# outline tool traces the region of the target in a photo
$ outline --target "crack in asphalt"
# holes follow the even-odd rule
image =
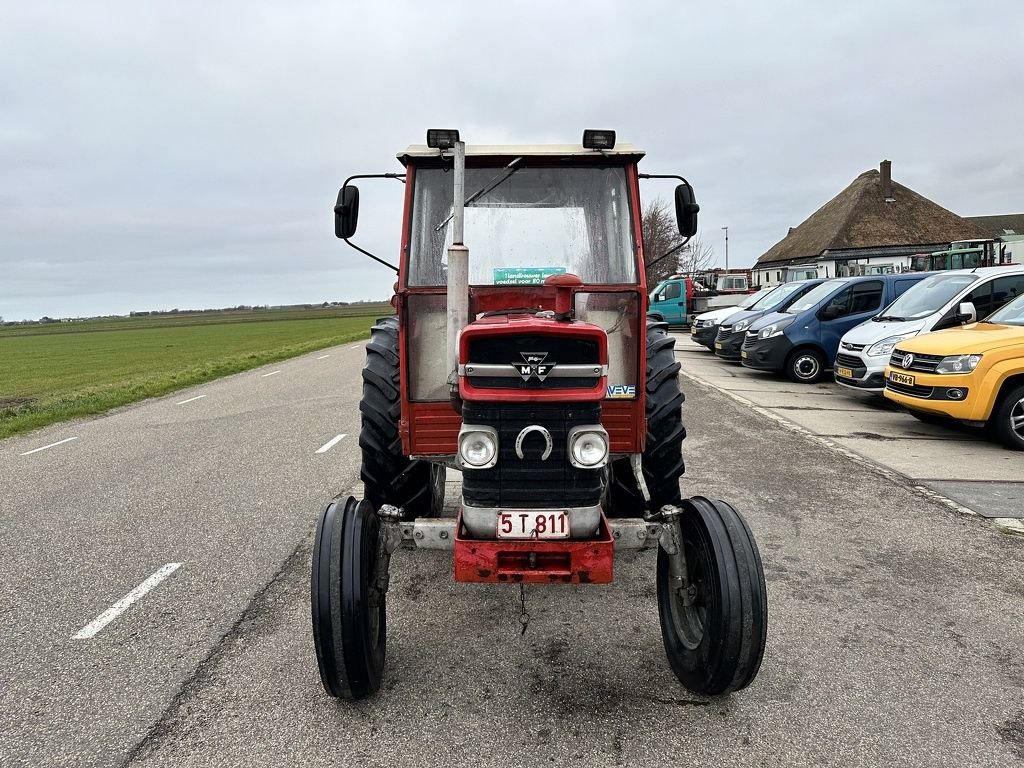
[[[157,750],[163,739],[173,733],[174,726],[187,703],[211,676],[221,662],[243,636],[261,623],[273,619],[265,610],[265,599],[275,587],[285,581],[299,565],[306,569],[312,549],[315,529],[307,533],[284,560],[271,578],[253,596],[238,618],[210,649],[191,675],[181,684],[168,705],[143,737],[128,752],[118,768],[126,768],[136,761],[147,757]]]

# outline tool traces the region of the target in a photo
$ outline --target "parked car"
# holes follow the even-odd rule
[[[1024,296],[1019,296],[980,322],[927,334],[899,342],[885,371],[886,381],[884,396],[906,407],[912,414],[926,421],[942,418],[954,419],[973,426],[986,426],[994,437],[1010,448],[1024,451]]]
[[[753,294],[749,294],[737,305],[713,310],[697,315],[693,320],[691,327],[691,339],[713,351],[719,323],[740,309],[751,308],[758,302],[765,299],[769,294],[778,289],[779,285],[771,288],[765,288]]]
[[[714,344],[715,355],[727,361],[741,361],[741,348],[746,330],[757,320],[769,312],[784,311],[797,300],[813,288],[822,283],[825,279],[810,279],[794,282],[784,283],[749,308],[736,312],[723,320],[718,329]]]
[[[741,351],[741,361],[744,366],[755,369],[786,373],[793,382],[812,383],[820,379],[833,364],[841,338],[848,330],[874,315],[883,307],[891,303],[910,287],[932,273],[905,273],[901,274],[841,278],[827,280],[811,290],[782,312],[772,312],[756,321],[746,333]]]
[[[954,327],[983,318],[1024,293],[1024,266],[1004,266],[945,272],[933,275],[912,287],[878,315],[852,329],[842,337],[834,368],[835,382],[852,389],[881,394],[885,388],[885,369],[894,346],[907,339],[931,331]]]

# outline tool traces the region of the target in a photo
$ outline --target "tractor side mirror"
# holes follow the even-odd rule
[[[339,192],[336,205],[334,209],[335,217],[335,233],[338,238],[347,240],[355,234],[357,226],[359,202],[359,192],[356,186],[343,186]]]
[[[697,233],[697,215],[699,211],[699,206],[695,200],[693,189],[689,184],[679,184],[675,190],[675,202],[676,216],[679,232],[683,237],[691,237]]]
[[[977,312],[973,302],[964,302],[959,305],[958,319],[962,324],[977,322]]]

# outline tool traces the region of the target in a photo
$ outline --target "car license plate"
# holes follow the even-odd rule
[[[910,386],[915,386],[915,377],[891,371],[889,375],[889,380],[894,383]]]
[[[836,367],[835,373],[839,376],[849,378],[853,378],[853,373],[852,369],[847,368],[843,367]]]
[[[747,356],[748,356],[746,351],[741,351],[741,358],[747,358]]]
[[[569,515],[567,511],[535,510],[513,510],[499,513],[497,523],[497,538],[502,539],[557,539],[569,537],[570,527]]]
[[[723,346],[721,343],[717,342],[714,345],[715,349],[719,349],[719,350],[723,348]]]

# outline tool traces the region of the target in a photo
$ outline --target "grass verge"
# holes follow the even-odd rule
[[[145,326],[127,329],[104,327],[93,330],[83,323],[72,334],[58,328],[51,332],[0,334],[0,439],[72,418],[99,414],[143,399],[160,396],[221,377],[332,346],[366,338],[375,318],[390,313],[389,305],[348,308],[331,316],[274,318],[273,312],[263,314],[257,322],[250,318],[220,322],[182,323],[180,317],[165,325],[155,320]]]

